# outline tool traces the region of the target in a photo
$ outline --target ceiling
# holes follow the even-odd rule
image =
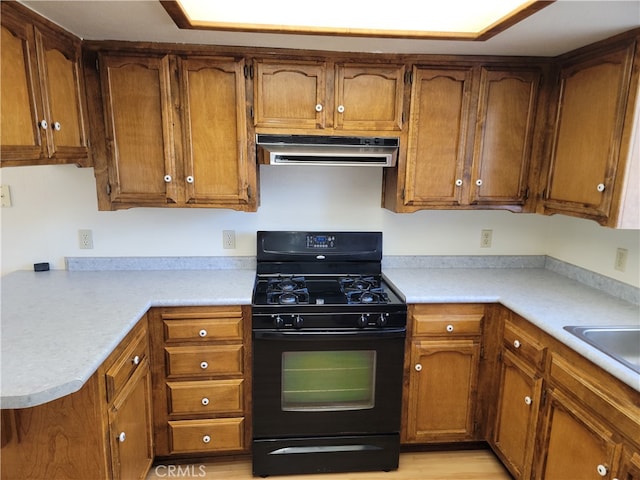
[[[559,0],[485,42],[435,40],[393,39],[251,33],[179,30],[159,2],[155,0],[138,1],[82,0],[46,0],[40,1],[22,0],[23,4],[82,38],[88,40],[120,40],[246,46],[363,52],[441,54],[554,56],[640,26],[640,0]],[[366,8],[381,8],[381,14],[394,3],[387,0],[367,0]],[[418,7],[421,0],[415,0]]]

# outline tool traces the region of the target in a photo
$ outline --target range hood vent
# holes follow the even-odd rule
[[[317,136],[295,135],[277,135],[257,134],[256,139],[258,162],[262,164],[275,165],[318,165],[341,166],[367,166],[392,167],[396,164],[399,145],[399,138],[365,137]]]

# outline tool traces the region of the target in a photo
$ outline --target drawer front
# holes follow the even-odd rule
[[[138,332],[115,363],[106,371],[106,378],[107,400],[109,403],[122,389],[137,369],[149,356],[147,332],[146,327]]]
[[[477,335],[481,334],[482,322],[483,314],[469,315],[431,315],[413,314],[413,336],[434,335]]]
[[[165,347],[166,357],[167,373],[167,377],[186,376],[236,375],[242,375],[243,371],[243,346],[239,344],[235,345],[196,346],[192,347]]]
[[[546,348],[539,343],[523,331],[511,323],[507,322],[505,324],[503,342],[504,347],[511,351],[519,358],[527,362],[541,371],[544,367]]]
[[[165,342],[177,342],[190,341],[205,342],[211,340],[231,340],[242,341],[243,335],[243,324],[242,317],[235,318],[177,319],[168,319],[163,321]]]
[[[167,382],[169,401],[169,413],[174,415],[197,414],[232,414],[243,415],[243,379],[234,379],[232,380],[200,381],[174,382]]]
[[[243,450],[243,440],[244,418],[229,418],[227,419],[193,420],[177,421],[168,421],[171,445],[170,449],[172,454],[180,453],[199,452],[230,451]]]

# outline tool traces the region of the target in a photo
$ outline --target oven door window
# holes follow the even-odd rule
[[[374,408],[376,368],[376,350],[346,350],[344,351],[288,351],[282,353],[282,380],[281,407],[283,411],[304,411],[302,412],[361,410]]]

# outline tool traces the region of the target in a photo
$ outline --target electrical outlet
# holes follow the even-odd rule
[[[93,249],[93,241],[92,230],[86,229],[82,229],[78,231],[79,247],[81,249]]]
[[[483,248],[490,248],[492,243],[492,230],[490,229],[483,229],[485,230],[481,230],[481,234],[480,247]]]
[[[235,249],[236,247],[235,231],[231,230],[226,230],[222,232],[223,240],[223,248],[226,249]]]
[[[623,248],[617,248],[616,253],[614,268],[619,271],[624,272],[626,269],[627,260],[628,254],[628,250]]]

